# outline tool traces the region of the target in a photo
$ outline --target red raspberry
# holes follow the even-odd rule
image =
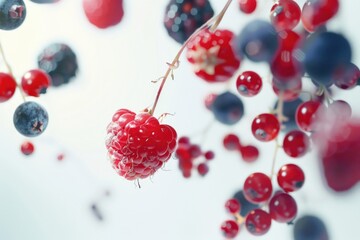
[[[230,30],[216,30],[215,32],[205,29],[200,32],[193,40],[189,42],[187,56],[188,61],[193,64],[195,74],[199,77],[210,83],[217,82],[223,82],[229,80],[240,66],[240,60],[237,58],[231,45],[234,35]]]
[[[117,171],[119,175],[124,177],[129,180],[134,180],[140,178],[145,178],[152,175],[168,160],[175,149],[177,136],[176,132],[171,126],[159,123],[157,119],[148,113],[144,112],[137,114],[126,109],[119,109],[113,116],[112,121],[107,128],[108,135],[106,145],[113,168]]]

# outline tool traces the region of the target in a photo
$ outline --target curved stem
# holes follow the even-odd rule
[[[212,18],[195,31],[185,42],[180,49],[171,63],[168,63],[168,68],[162,78],[162,81],[160,85],[152,107],[149,112],[152,116],[154,114],[155,110],[165,83],[171,73],[171,77],[172,75],[173,70],[178,67],[180,57],[187,45],[192,39],[195,36],[202,30],[210,27],[210,31],[214,31],[217,27],[221,21],[232,0],[227,0],[226,4],[220,13]]]

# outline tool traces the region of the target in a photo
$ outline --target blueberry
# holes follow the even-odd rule
[[[326,227],[322,220],[319,218],[315,216],[309,215],[305,215],[298,219],[295,223],[294,229],[293,230],[294,240],[329,240],[329,238]]]
[[[281,130],[288,131],[298,129],[295,118],[295,114],[298,106],[304,102],[299,98],[298,98],[293,101],[287,101],[283,103],[283,115],[287,117],[288,119],[289,120],[282,123],[285,127],[285,128]],[[274,109],[278,108],[277,107],[278,102],[276,102],[274,106]]]
[[[14,124],[19,133],[25,136],[30,137],[34,137],[42,134],[45,130],[48,124],[48,114],[46,110],[40,105],[34,102],[29,101],[24,103],[17,107],[14,114],[13,119]]]
[[[211,110],[214,114],[216,119],[222,123],[228,125],[232,125],[238,122],[242,117],[244,113],[244,106],[240,98],[234,94],[228,91],[218,95],[213,102],[212,107],[211,105]]]
[[[26,15],[26,7],[23,1],[24,0],[0,0],[0,29],[5,30],[12,30],[17,28],[22,24],[25,19]]]
[[[273,58],[277,50],[279,45],[279,41],[277,33],[273,25],[266,21],[262,20],[253,20],[244,27],[239,35],[232,44],[234,44],[234,48],[240,57],[244,55],[252,61],[257,62],[265,61],[266,62],[270,62]]]
[[[237,199],[237,200],[240,204],[241,208],[240,209],[240,215],[244,217],[251,211],[257,208],[259,208],[259,205],[255,204],[254,204],[245,199],[242,189],[234,194],[233,198]]]

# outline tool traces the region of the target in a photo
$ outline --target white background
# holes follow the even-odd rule
[[[46,107],[50,116],[49,127],[43,135],[32,140],[36,147],[35,155],[24,157],[18,149],[25,138],[18,134],[12,124],[12,114],[21,101],[19,92],[8,102],[0,104],[0,240],[7,240],[107,239],[208,240],[223,239],[219,231],[220,223],[229,218],[223,206],[226,200],[242,187],[244,179],[252,172],[259,171],[270,173],[274,143],[257,143],[250,133],[250,122],[256,115],[270,110],[276,98],[268,81],[264,78],[264,89],[257,97],[244,100],[246,113],[240,123],[230,128],[215,122],[204,138],[200,133],[214,118],[204,107],[203,99],[209,92],[221,92],[228,88],[235,92],[234,80],[229,86],[219,85],[209,85],[194,76],[190,65],[182,57],[181,66],[175,73],[175,80],[167,82],[156,113],[176,113],[164,119],[166,123],[173,125],[180,135],[191,135],[193,141],[202,144],[203,149],[213,149],[216,153],[216,159],[210,163],[210,173],[204,178],[195,175],[189,180],[183,179],[177,167],[177,160],[173,158],[150,180],[141,181],[142,189],[116,175],[107,160],[104,144],[106,127],[116,109],[123,108],[139,111],[152,105],[159,84],[154,84],[150,81],[163,75],[166,69],[166,63],[172,60],[180,46],[168,37],[162,23],[166,0],[125,0],[125,15],[121,24],[106,30],[99,30],[88,23],[84,15],[80,0],[63,0],[55,5],[40,5],[27,1],[27,17],[23,25],[13,32],[0,31],[0,39],[8,59],[18,80],[26,70],[35,69],[37,55],[46,46],[54,42],[63,42],[69,44],[77,54],[80,70],[76,79],[66,86],[55,89],[49,89],[47,94],[38,99],[28,98],[37,101]],[[305,170],[306,180],[303,189],[293,195],[298,202],[299,214],[313,213],[324,219],[333,240],[354,239],[357,234],[357,218],[360,214],[359,202],[360,198],[359,186],[346,194],[337,195],[326,189],[315,154],[311,153],[300,159],[295,160],[287,157],[280,151],[276,168],[289,161],[299,164]],[[360,39],[358,28],[360,1],[341,1],[341,13],[329,24],[329,29],[344,33],[352,43],[354,55],[353,63],[360,64],[358,43]],[[245,164],[237,153],[224,151],[221,145],[222,137],[229,132],[237,133],[244,143],[257,145],[261,150],[260,160],[253,164]],[[233,2],[220,27],[239,32],[244,24],[254,18],[268,18],[271,1],[260,0],[258,9],[254,15],[246,16],[238,11],[236,1]],[[244,230],[236,239],[268,239],[291,240],[291,227],[273,222],[271,229],[265,237],[252,237]],[[360,89],[348,91],[336,91],[335,99],[345,99],[352,105],[355,115],[360,113],[359,97]],[[255,70],[262,76],[267,76],[269,71],[265,65],[252,65],[244,60],[240,70]],[[104,221],[98,222],[90,210],[90,205],[96,201],[104,217]],[[211,1],[216,12],[221,10],[226,0]],[[59,153],[65,153],[65,158],[61,163],[55,159]],[[103,197],[106,190],[111,192],[110,197]],[[1,60],[0,70],[5,70]]]

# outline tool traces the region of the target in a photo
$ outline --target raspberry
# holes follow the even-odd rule
[[[177,136],[176,132],[171,126],[159,123],[157,119],[148,113],[144,112],[137,114],[126,109],[119,109],[113,116],[112,121],[107,128],[107,138],[106,145],[113,168],[117,171],[119,175],[124,177],[129,180],[134,180],[140,178],[145,178],[154,174],[168,160],[175,149]]]
[[[38,57],[38,66],[46,72],[51,76],[51,80],[52,86],[59,86],[69,82],[71,78],[75,76],[78,69],[77,59],[75,54],[71,48],[67,44],[55,43],[46,47],[41,53]]]

